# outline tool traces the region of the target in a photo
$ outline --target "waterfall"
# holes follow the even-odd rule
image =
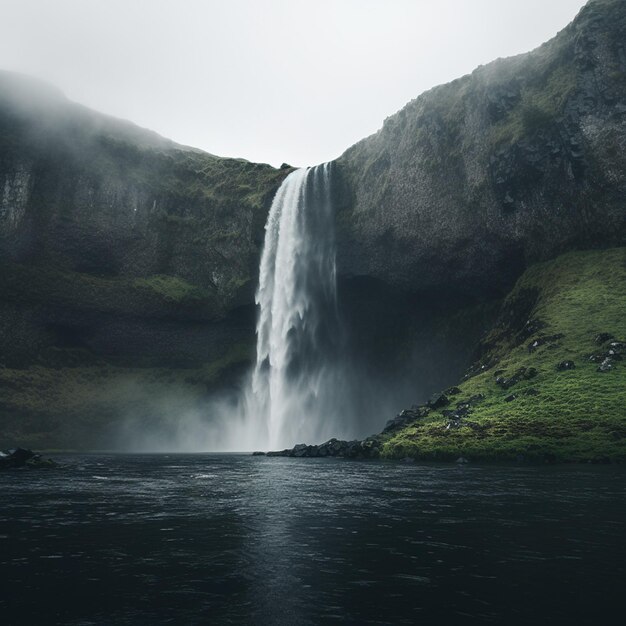
[[[288,175],[277,192],[271,207],[265,229],[265,238],[259,273],[259,284],[256,296],[259,313],[257,328],[257,356],[247,396],[247,413],[263,427],[257,431],[269,448],[287,447],[301,441],[314,441],[333,432],[331,405],[334,401],[333,366],[342,348],[343,337],[337,309],[334,221],[330,191],[331,164],[327,163],[313,168],[299,169]]]

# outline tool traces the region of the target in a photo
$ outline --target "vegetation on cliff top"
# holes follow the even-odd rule
[[[571,252],[552,261],[534,265],[525,272],[503,304],[500,322],[484,340],[482,357],[458,386],[458,393],[448,396],[449,404],[437,408],[398,431],[385,435],[383,456],[400,458],[407,456],[425,459],[449,459],[462,456],[472,459],[513,459],[567,461],[626,461],[626,365],[618,354],[610,359],[608,371],[598,371],[614,341],[623,342],[626,338],[626,247],[602,251]],[[454,420],[455,408],[474,398],[468,413]]]

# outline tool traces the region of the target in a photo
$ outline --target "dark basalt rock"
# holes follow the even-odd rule
[[[531,353],[533,352],[543,345],[552,343],[557,341],[563,337],[563,334],[558,333],[558,334],[547,336],[541,336],[537,337],[528,344],[528,352]]]
[[[570,360],[566,360],[559,362],[556,367],[557,371],[562,371],[575,369],[575,367],[576,367],[574,362]]]
[[[472,395],[467,402],[469,404],[473,406],[474,405],[480,402],[485,398],[484,394],[480,393],[478,394]]]
[[[542,320],[536,319],[529,319],[526,323],[523,328],[518,335],[520,343],[533,335],[535,335],[544,328],[546,324]]]
[[[298,444],[291,449],[267,452],[268,457],[314,458],[337,457],[362,459],[369,458],[378,458],[380,455],[380,442],[374,437],[361,441],[356,440],[350,441],[340,440],[333,438],[323,444],[317,445]]]
[[[266,456],[266,452],[260,451],[254,451],[252,454],[252,456]]]
[[[445,390],[444,394],[448,396],[453,395],[457,395],[462,392],[461,391],[459,387],[454,386],[449,388]]]
[[[588,360],[595,363],[602,363],[605,359],[609,359],[613,362],[624,360],[621,353],[623,351],[618,348],[610,348],[606,351],[601,353],[597,353],[590,355]],[[619,346],[619,341],[614,343]]]
[[[610,340],[613,339],[613,335],[612,335],[608,333],[601,333],[595,336],[595,343],[600,345],[605,343]]]
[[[522,367],[516,371],[514,375],[508,378],[501,376],[497,376],[496,381],[495,379],[496,384],[506,390],[515,385],[522,380],[528,380],[533,378],[537,375],[537,371],[534,367],[528,368]]]
[[[464,381],[469,380],[469,379],[490,369],[495,365],[495,362],[489,360],[485,362],[479,362],[472,365],[466,372],[462,379]]]
[[[45,459],[40,455],[28,449],[18,448],[0,452],[0,469],[23,468],[23,467],[36,468],[48,468],[57,467],[56,463],[50,459]]]
[[[431,409],[435,409],[440,408],[444,406],[447,406],[450,402],[448,398],[445,394],[441,393],[436,393],[429,399],[427,404]]]
[[[405,426],[411,422],[422,418],[426,416],[430,413],[430,409],[425,406],[414,406],[409,409],[404,409],[397,415],[386,423],[383,433],[399,429]]]
[[[590,355],[588,359],[590,362],[597,363],[601,363],[606,357],[607,356],[603,353],[597,353],[599,354],[594,354]]]
[[[601,373],[605,373],[611,371],[613,368],[613,361],[610,357],[606,357],[608,358],[605,358],[597,369],[597,371]]]

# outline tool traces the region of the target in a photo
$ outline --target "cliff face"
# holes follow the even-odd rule
[[[0,255],[13,261],[53,265],[67,270],[113,277],[144,277],[157,274],[172,275],[215,294],[225,309],[236,303],[239,291],[254,280],[268,204],[285,173],[269,166],[233,159],[224,159],[176,144],[126,122],[116,120],[71,103],[60,94],[25,78],[2,72],[0,84]]]
[[[464,77],[423,94],[385,122],[381,131],[350,148],[338,161],[342,176],[337,192],[340,207],[339,268],[344,276],[369,276],[414,292],[445,286],[462,292],[502,294],[530,263],[551,258],[568,249],[621,245],[625,242],[626,152],[626,4],[620,0],[592,0],[569,26],[550,41],[531,53],[493,62]]]
[[[68,101],[59,92],[26,78],[2,72],[0,76],[0,257],[2,286],[0,323],[5,331],[0,342],[4,363],[33,361],[48,348],[66,348],[70,337],[73,346],[100,354],[151,355],[200,361],[223,352],[224,342],[216,341],[216,333],[197,323],[225,319],[234,307],[251,303],[267,211],[273,195],[286,172],[237,159],[223,159],[176,144],[126,122],[103,116]],[[193,324],[191,341],[186,340],[185,327]],[[233,341],[228,332],[223,341]]]
[[[254,337],[253,296],[266,216],[275,191],[288,171],[235,159],[224,159],[176,144],[127,122],[104,116],[69,101],[59,92],[27,77],[1,72],[0,77],[0,418],[2,438],[10,444],[24,442],[49,446],[115,446],[112,433],[119,418],[157,419],[201,411],[211,390],[230,381],[250,359]]]

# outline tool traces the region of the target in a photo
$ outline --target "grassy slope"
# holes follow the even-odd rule
[[[602,251],[571,252],[552,261],[532,266],[519,280],[504,304],[503,312],[514,311],[515,304],[533,293],[529,319],[546,325],[531,334],[503,323],[485,339],[487,349],[482,361],[494,366],[460,383],[461,393],[450,397],[453,402],[445,410],[477,393],[485,395],[464,421],[475,424],[446,429],[449,420],[438,409],[388,438],[384,445],[384,455],[391,457],[449,458],[460,455],[471,458],[510,459],[522,455],[528,459],[549,459],[559,461],[577,461],[606,459],[626,461],[626,361],[615,363],[613,371],[598,373],[598,364],[589,361],[589,355],[605,351],[593,341],[598,333],[606,332],[623,341],[626,337],[626,247]],[[521,367],[536,368],[537,377],[521,381],[509,389],[504,389],[495,383],[495,372],[508,378]],[[535,337],[562,334],[562,338],[549,342],[532,352],[527,347]],[[576,366],[574,370],[557,371],[556,365],[563,360],[573,360]],[[532,387],[539,395],[524,395]],[[511,394],[517,397],[512,401],[504,401]]]

